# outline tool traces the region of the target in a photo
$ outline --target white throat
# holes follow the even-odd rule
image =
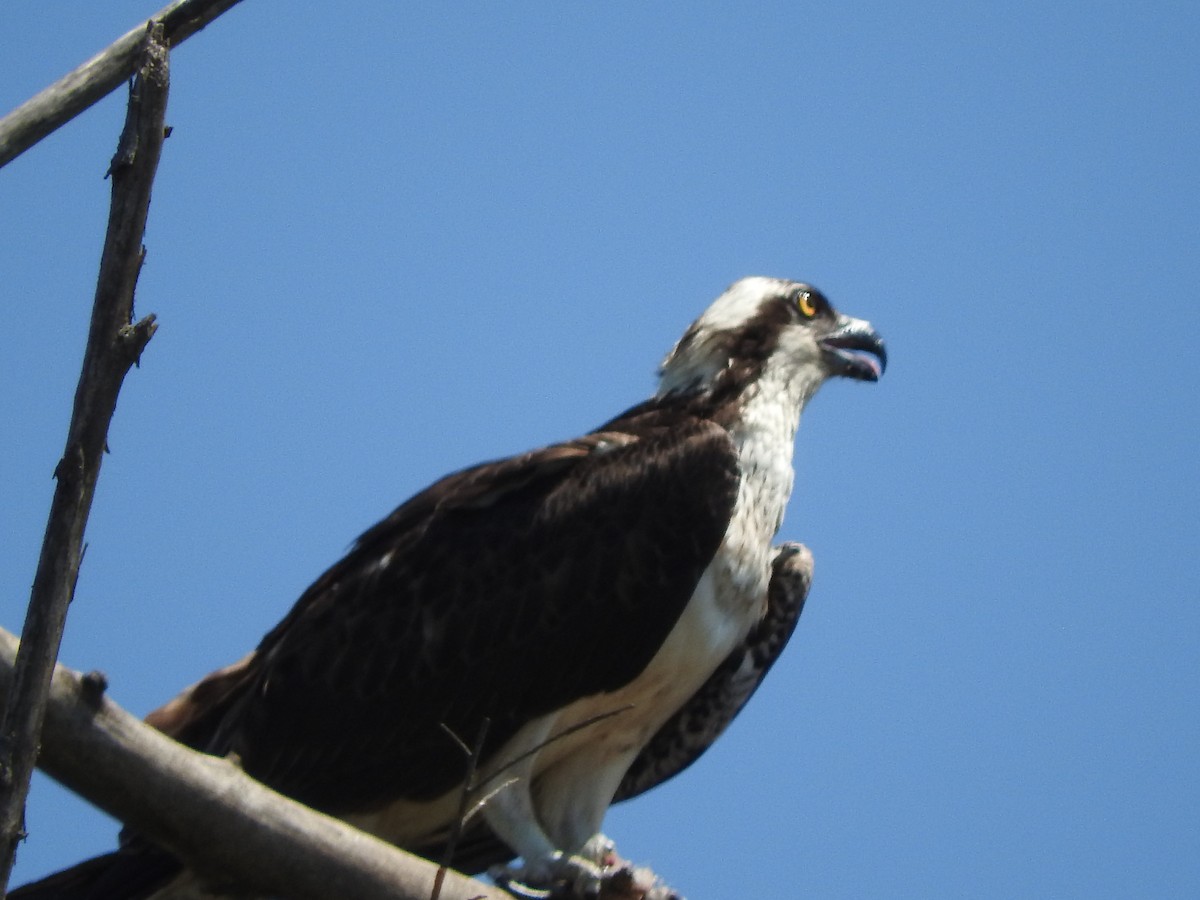
[[[761,379],[746,390],[741,399],[742,413],[729,429],[738,451],[743,477],[734,517],[754,532],[754,539],[768,545],[780,527],[794,484],[793,458],[795,437],[799,426],[802,408],[813,392],[777,368],[769,366]]]

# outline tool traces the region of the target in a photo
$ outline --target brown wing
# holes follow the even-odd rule
[[[529,720],[584,696],[626,685],[644,668],[677,620],[726,531],[739,479],[734,449],[725,431],[703,420],[654,410],[631,415],[586,438],[457,473],[426,489],[364,535],[349,555],[318,579],[246,664],[211,677],[207,693],[219,703],[178,707],[156,723],[213,753],[235,752],[250,775],[311,805],[337,814],[370,809],[400,797],[430,798],[450,789],[462,778],[464,761],[442,726],[469,740],[485,716],[491,720],[485,756]]]

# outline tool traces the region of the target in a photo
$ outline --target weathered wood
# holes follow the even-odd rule
[[[147,27],[151,21],[161,23],[167,46],[172,49],[236,4],[240,0],[176,0],[92,58],[24,103],[0,120],[0,168],[117,88],[136,71]]]
[[[72,790],[175,853],[197,872],[210,874],[219,884],[236,885],[239,890],[300,900],[352,897],[358,900],[428,900],[438,867],[270,790],[228,762],[190,750],[149,727],[108,699],[87,677],[60,666],[55,670],[45,724],[41,768]],[[442,900],[512,900],[509,894],[450,871],[442,883]],[[17,641],[0,629],[0,695],[10,688]]]
[[[24,805],[36,756],[50,681],[82,558],[83,536],[106,445],[108,431],[124,376],[136,361],[155,330],[153,315],[133,325],[133,295],[143,256],[142,242],[152,186],[162,147],[168,86],[168,53],[161,25],[156,25],[143,34],[138,75],[132,86],[125,127],[110,169],[113,185],[109,219],[80,379],[78,383],[64,453],[55,470],[56,485],[22,635],[21,654],[17,657],[13,688],[0,716],[0,894],[8,881],[17,845],[24,836]]]

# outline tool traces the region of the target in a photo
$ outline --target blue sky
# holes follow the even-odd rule
[[[1192,897],[1200,894],[1200,615],[1197,366],[1200,205],[1200,7],[1190,3],[796,4],[606,4],[289,6],[249,0],[174,53],[168,139],[152,204],[137,311],[158,313],[162,327],[123,389],[88,533],[89,546],[61,657],[70,666],[107,672],[113,698],[141,715],[211,669],[241,657],[359,532],[432,479],[461,466],[578,434],[649,394],[658,359],[723,286],[746,273],[801,278],[817,284],[844,312],[871,319],[890,343],[891,367],[879,385],[831,383],[808,409],[798,441],[797,489],[781,534],[813,548],[818,576],[797,636],[767,684],[724,739],[685,776],[610,813],[606,828],[626,854],[653,866],[690,897]],[[0,269],[8,338],[0,357],[5,466],[0,467],[0,625],[19,631],[79,368],[108,201],[107,169],[126,100],[114,95],[0,172]],[[22,2],[0,10],[0,107],[9,110],[135,24],[153,5]],[[112,846],[113,823],[39,777],[14,884]]]

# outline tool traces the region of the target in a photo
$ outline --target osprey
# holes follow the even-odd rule
[[[235,759],[251,775],[283,793],[408,849],[439,858],[455,826],[469,761],[459,745],[478,741],[480,794],[503,782],[464,836],[453,861],[468,872],[519,857],[523,863],[499,871],[500,880],[544,888],[565,883],[594,892],[609,845],[599,832],[607,807],[670,778],[700,755],[742,706],[791,634],[807,591],[812,559],[799,544],[772,548],[793,484],[792,449],[802,409],[831,376],[875,382],[886,366],[884,343],[867,322],[837,313],[819,290],[799,282],[753,276],[734,283],[691,326],[663,361],[657,394],[580,438],[456,472],[411,498],[360,537],[348,555],[323,574],[249,656],[197,683],[148,717],[147,722],[194,748]],[[122,849],[15,892],[12,897],[167,897],[189,876],[167,855],[132,837]]]

